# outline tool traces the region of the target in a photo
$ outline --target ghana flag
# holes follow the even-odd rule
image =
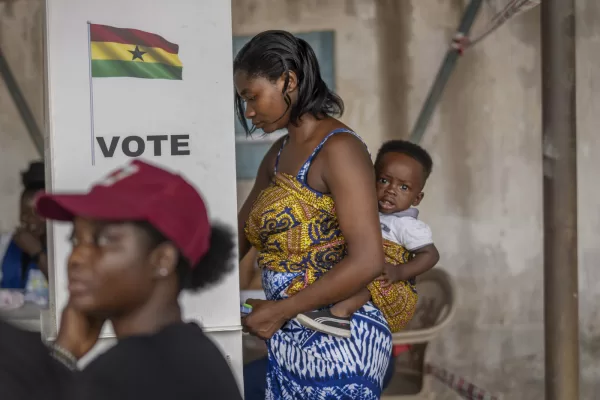
[[[182,80],[182,64],[178,56],[179,46],[166,40],[161,36],[135,29],[127,29],[95,24],[90,24],[90,49],[92,77],[130,77],[152,79],[161,79]]]

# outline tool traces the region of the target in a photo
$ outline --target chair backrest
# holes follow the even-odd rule
[[[454,283],[450,275],[441,268],[437,267],[417,277],[417,290],[419,294],[417,309],[413,318],[406,328],[400,332],[393,334],[393,341],[394,345],[405,344],[410,344],[409,350],[398,355],[395,360],[395,374],[382,399],[416,399],[425,389],[426,384],[424,379],[426,371],[426,353],[429,342],[439,335],[452,319],[456,309],[456,293]]]
[[[455,286],[453,281],[449,274],[438,266],[417,278],[417,290],[419,294],[419,299],[417,305],[417,309],[414,316],[405,329],[400,332],[393,335],[394,340],[394,344],[411,344],[428,342],[438,335],[451,320],[456,310],[456,295]]]

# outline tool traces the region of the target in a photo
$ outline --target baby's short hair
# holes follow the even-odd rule
[[[433,164],[432,159],[428,152],[420,146],[411,142],[403,140],[391,140],[384,143],[380,148],[377,154],[375,162],[375,168],[377,172],[381,166],[383,156],[388,153],[397,153],[404,154],[418,161],[422,165],[425,176],[426,181],[432,172]]]

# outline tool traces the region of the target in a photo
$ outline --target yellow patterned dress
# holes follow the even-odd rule
[[[398,332],[404,328],[412,318],[416,309],[418,298],[415,279],[405,281],[401,281],[384,288],[379,281],[374,281],[368,286],[373,302],[382,312],[389,326],[392,333]],[[408,261],[410,257],[410,253],[401,245],[390,240],[384,239],[383,244],[385,257],[385,261],[398,266]]]
[[[263,285],[267,299],[278,300],[292,296],[316,281],[346,256],[346,244],[335,213],[335,205],[332,197],[315,191],[307,185],[306,178],[311,163],[326,141],[333,135],[341,132],[354,133],[346,130],[334,130],[317,147],[296,176],[277,172],[278,156],[275,167],[275,176],[270,185],[259,195],[252,208],[245,228],[248,239],[258,251],[258,263],[263,272]],[[369,302],[354,315],[352,321],[352,336],[348,338],[338,338],[305,328],[295,320],[288,321],[268,342],[267,400],[318,399],[353,399],[374,400],[380,398],[383,380],[391,355],[391,333],[381,311]]]

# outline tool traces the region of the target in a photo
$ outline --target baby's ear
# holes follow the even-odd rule
[[[415,207],[419,205],[424,197],[424,192],[420,192],[416,197],[411,205]]]

